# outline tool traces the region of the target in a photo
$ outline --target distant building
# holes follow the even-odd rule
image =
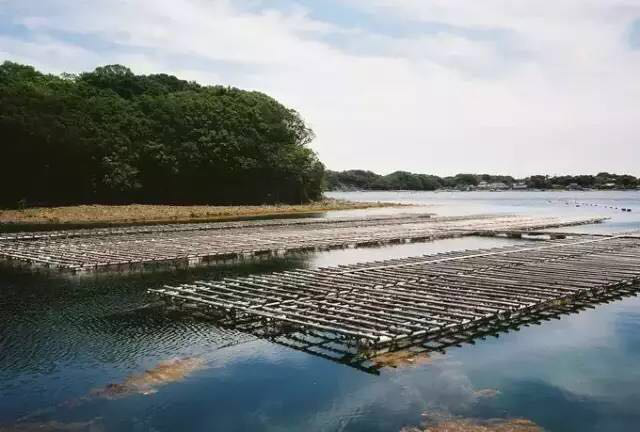
[[[509,188],[508,185],[502,182],[497,182],[489,183],[485,181],[480,181],[475,189],[480,190],[505,190]]]
[[[509,188],[508,185],[503,182],[495,182],[493,183],[489,183],[488,187],[489,187],[490,190],[505,190]]]
[[[583,190],[583,187],[576,183],[570,183],[566,188],[566,189],[573,190]]]
[[[527,189],[527,184],[523,182],[517,182],[512,185],[512,189],[519,190]]]

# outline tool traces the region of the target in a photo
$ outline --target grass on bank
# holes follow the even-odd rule
[[[299,215],[309,214],[334,210],[347,210],[399,206],[398,204],[374,202],[353,202],[341,200],[327,199],[315,202],[299,205],[263,205],[229,206],[198,205],[194,206],[156,205],[84,205],[57,207],[44,207],[15,210],[0,210],[0,227],[14,225],[44,227],[48,225],[98,225],[148,223],[172,223],[213,221],[240,218]]]

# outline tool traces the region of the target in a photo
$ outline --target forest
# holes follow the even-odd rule
[[[315,136],[298,113],[263,93],[222,86],[205,86],[165,74],[137,75],[122,65],[106,65],[87,73],[54,75],[41,73],[32,67],[7,61],[0,66],[0,181],[3,186],[0,193],[0,207],[17,207],[90,203],[237,204],[299,203],[320,199],[325,167],[308,145]]]

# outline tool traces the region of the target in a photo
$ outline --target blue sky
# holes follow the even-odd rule
[[[30,64],[51,73],[78,72],[109,63],[123,63],[139,73],[165,72],[206,84],[224,84],[265,91],[301,112],[318,136],[312,145],[330,169],[364,168],[384,173],[399,169],[444,175],[467,171],[515,174],[613,171],[640,174],[639,156],[640,68],[640,0],[558,0],[552,3],[535,0],[297,0],[136,0],[0,0],[0,58]]]

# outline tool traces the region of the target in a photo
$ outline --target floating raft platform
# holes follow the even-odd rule
[[[150,264],[163,264],[196,265],[212,261],[233,259],[258,255],[277,255],[293,252],[315,251],[349,247],[382,245],[392,243],[424,241],[478,234],[491,235],[509,231],[523,231],[599,222],[604,218],[546,217],[532,217],[508,215],[480,215],[449,217],[433,217],[429,214],[406,214],[402,215],[356,218],[338,218],[288,219],[198,224],[155,225],[134,227],[5,234],[0,236],[0,258],[37,267],[74,272],[105,270],[125,270]]]
[[[337,226],[376,224],[381,225],[397,221],[420,220],[431,217],[432,213],[420,213],[416,214],[378,215],[363,217],[337,217],[333,218],[319,217],[255,219],[231,221],[188,223],[149,224],[98,228],[88,228],[10,233],[0,233],[0,240],[29,240],[105,236],[135,234],[174,233],[192,231],[208,231],[247,228],[260,228],[267,227],[328,225]]]
[[[204,311],[197,305],[163,296],[171,306],[162,309],[177,319],[187,316],[210,322],[215,326],[211,330],[225,329],[237,331],[299,351],[352,367],[363,372],[378,375],[383,367],[400,367],[429,360],[432,354],[444,354],[446,350],[492,337],[499,338],[502,333],[520,331],[522,327],[528,327],[561,318],[566,315],[574,314],[628,297],[637,296],[640,292],[640,284],[627,286],[620,285],[599,293],[595,293],[584,299],[575,299],[571,302],[558,302],[538,311],[533,310],[526,314],[486,322],[455,333],[446,333],[379,349],[361,344],[357,341],[324,331],[318,331],[311,328],[291,325],[280,321],[265,319],[258,316],[221,314],[212,313],[211,309]]]
[[[567,313],[608,299],[635,293],[640,276],[640,238],[633,235],[594,236],[578,234],[574,237],[498,248],[461,251],[311,270],[298,270],[164,287],[150,290],[174,306],[192,311],[221,323],[246,329],[291,347],[358,366],[362,360],[391,351],[423,349],[439,349],[516,325],[534,323],[560,313]]]

